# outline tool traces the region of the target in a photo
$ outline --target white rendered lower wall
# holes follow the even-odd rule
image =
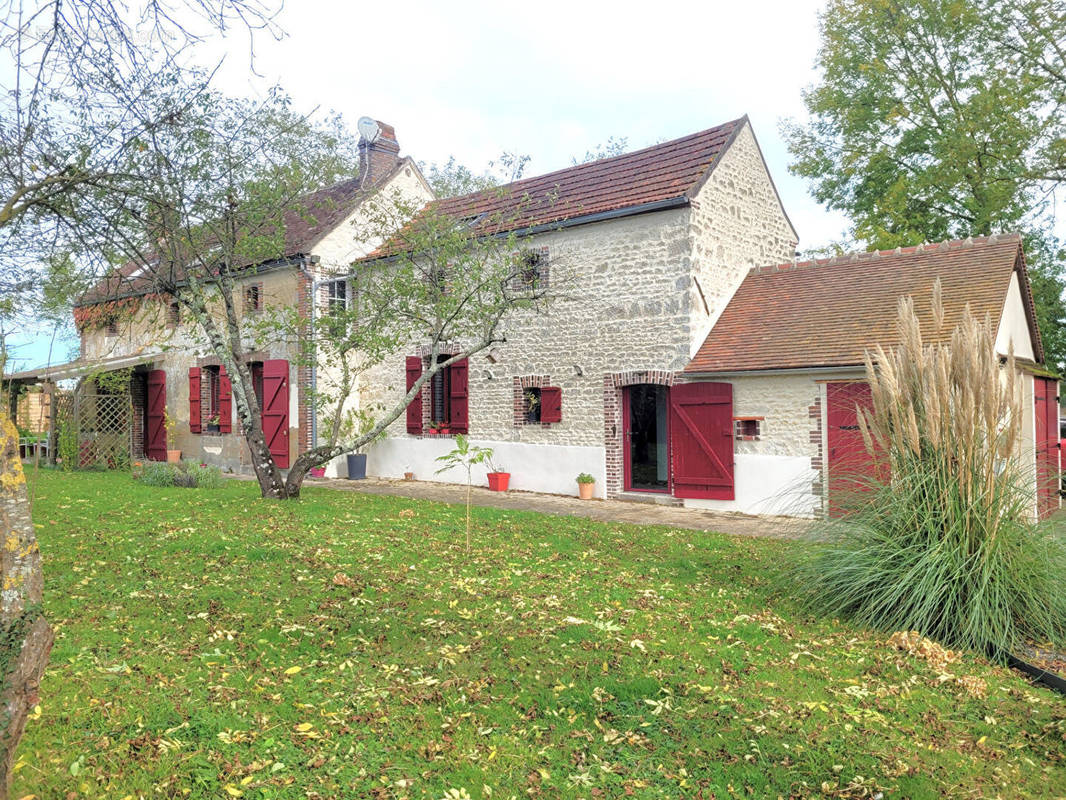
[[[819,474],[811,468],[810,457],[745,454],[738,452],[735,456],[735,500],[714,500],[684,499],[684,507],[718,511],[737,512],[756,515],[812,516],[819,507],[819,499],[811,493],[811,485]]]
[[[511,474],[509,489],[577,496],[576,476],[584,471],[596,478],[595,497],[604,497],[605,465],[604,447],[591,446],[540,445],[471,439],[471,445],[493,448],[493,461]],[[374,477],[401,478],[409,471],[419,480],[466,484],[466,476],[461,468],[438,474],[439,465],[435,458],[454,449],[454,440],[449,438],[388,438],[375,443],[368,451],[367,474]],[[481,464],[473,468],[473,485],[487,486],[487,465]],[[326,474],[344,476],[347,470],[341,458],[331,464]]]

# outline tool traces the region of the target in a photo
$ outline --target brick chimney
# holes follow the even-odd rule
[[[360,182],[363,187],[369,187],[381,180],[392,171],[397,163],[400,149],[393,126],[367,117],[361,117],[357,124],[360,137],[358,146],[359,158]]]

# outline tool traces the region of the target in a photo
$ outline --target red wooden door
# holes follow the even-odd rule
[[[673,386],[670,391],[670,447],[672,460],[673,492],[675,497],[688,498],[733,500],[735,495],[732,408],[732,385],[727,383],[698,382]]]
[[[857,507],[864,499],[864,494],[872,489],[877,475],[877,466],[873,457],[866,449],[858,422],[858,409],[872,409],[872,400],[869,384],[865,382],[832,382],[827,384],[827,409],[828,481],[829,513],[833,516],[840,516]]]
[[[263,363],[263,386],[262,424],[265,442],[278,468],[289,468],[289,363],[285,360],[268,360]]]
[[[158,461],[167,461],[167,438],[165,424],[166,398],[166,373],[162,370],[153,370],[148,373],[147,380],[145,442],[144,441],[145,454],[148,459]]]
[[[1060,460],[1057,384],[1055,380],[1043,377],[1034,377],[1035,423],[1036,474],[1037,480],[1037,505],[1039,516],[1045,518],[1059,508]]]

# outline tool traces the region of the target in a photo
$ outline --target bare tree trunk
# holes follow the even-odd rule
[[[6,800],[17,747],[23,733],[28,713],[37,702],[38,687],[53,643],[53,632],[43,614],[42,603],[43,580],[40,554],[36,540],[24,474],[19,458],[17,429],[5,413],[0,420],[0,531],[3,537],[0,570],[4,589],[0,596],[0,622],[4,634],[0,648],[0,733],[2,744],[0,755],[0,800]]]

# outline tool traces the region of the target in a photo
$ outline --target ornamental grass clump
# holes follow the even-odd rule
[[[878,464],[873,476],[854,476],[862,485],[851,499],[849,515],[817,527],[824,542],[800,568],[812,604],[822,611],[887,631],[917,631],[948,646],[1000,653],[1011,650],[1022,637],[1061,643],[1066,641],[1066,542],[1061,528],[1033,521],[1033,470],[1019,459],[1023,420],[1021,392],[1012,351],[1003,364],[995,351],[995,336],[990,320],[978,321],[967,308],[949,343],[924,344],[913,301],[907,297],[899,305],[900,345],[887,351],[879,347],[866,358],[866,376],[871,388],[872,410],[860,409],[858,423],[867,449]],[[945,317],[938,282],[933,290],[933,325],[942,330]]]

